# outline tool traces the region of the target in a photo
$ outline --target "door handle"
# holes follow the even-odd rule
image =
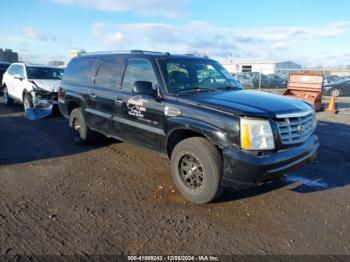
[[[92,93],[90,95],[90,99],[93,100],[97,99],[96,98],[96,94]]]
[[[115,104],[120,105],[124,102],[123,101],[122,98],[117,98],[113,101],[115,101]]]

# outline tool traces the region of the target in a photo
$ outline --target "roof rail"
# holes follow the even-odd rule
[[[129,52],[134,53],[142,53],[142,54],[146,53],[153,54],[163,54],[170,55],[170,53],[168,52],[164,52],[166,53],[157,51],[140,50],[132,50]]]
[[[123,54],[130,53],[130,51],[120,50],[116,51],[117,50],[113,51],[101,51],[91,52],[87,52],[80,55],[82,56],[87,55],[102,54],[111,54],[109,53],[118,54]]]

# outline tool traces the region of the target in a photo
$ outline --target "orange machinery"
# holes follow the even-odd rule
[[[284,95],[301,99],[305,100],[314,105],[316,111],[320,111],[321,109],[322,96],[323,84],[323,75],[311,73],[290,73],[287,88],[283,94]]]

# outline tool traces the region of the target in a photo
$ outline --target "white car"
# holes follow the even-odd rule
[[[57,67],[45,65],[40,65],[21,63],[12,63],[5,73],[2,80],[3,94],[3,103],[10,106],[15,100],[23,104],[25,110],[38,107],[46,107],[57,103],[57,94],[59,87],[60,81],[63,75],[64,69]]]

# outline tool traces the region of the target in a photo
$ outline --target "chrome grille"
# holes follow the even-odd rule
[[[297,114],[290,117],[285,117],[281,116],[277,121],[279,129],[280,136],[282,144],[294,144],[304,142],[314,131],[313,116],[313,112],[306,113],[298,115]]]

